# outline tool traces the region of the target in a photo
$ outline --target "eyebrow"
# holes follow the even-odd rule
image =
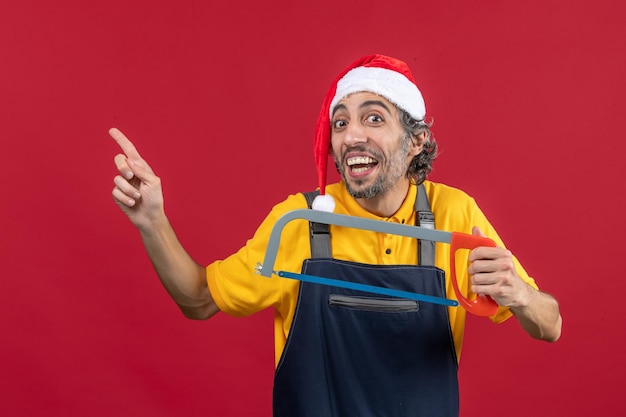
[[[369,100],[364,102],[358,107],[363,108],[372,105],[378,105],[382,107],[389,113],[391,113],[391,112],[387,105],[383,102],[379,100]]]
[[[360,109],[373,105],[377,105],[383,107],[388,113],[392,113],[391,112],[389,108],[385,103],[379,100],[367,100],[362,103],[359,107]],[[346,106],[343,104],[337,104],[333,110],[332,116],[333,115],[339,110],[345,110]]]

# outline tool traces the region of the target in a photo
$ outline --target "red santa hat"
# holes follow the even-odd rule
[[[341,72],[331,85],[327,93],[318,118],[314,143],[314,153],[318,176],[320,195],[313,201],[313,209],[333,212],[335,205],[333,198],[325,193],[330,142],[330,124],[333,110],[339,101],[350,94],[357,92],[370,92],[380,95],[401,109],[407,112],[416,120],[423,120],[425,116],[425,104],[421,94],[406,63],[397,59],[382,55],[375,54],[360,58]]]

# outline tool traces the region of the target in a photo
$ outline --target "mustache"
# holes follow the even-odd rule
[[[352,152],[361,152],[366,153],[370,155],[379,162],[385,159],[385,156],[379,151],[366,146],[363,144],[358,144],[343,151],[343,152],[339,161],[335,154],[334,157],[336,164],[342,163],[346,163],[346,157],[347,153]]]

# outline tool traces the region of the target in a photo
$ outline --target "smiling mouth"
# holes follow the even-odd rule
[[[351,157],[346,160],[348,166],[352,173],[357,174],[365,172],[371,169],[378,164],[378,161],[370,157],[362,156],[355,157]]]

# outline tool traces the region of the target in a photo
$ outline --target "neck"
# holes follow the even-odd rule
[[[385,194],[370,198],[357,198],[356,201],[362,208],[375,215],[386,218],[393,216],[398,211],[405,199],[408,193],[410,183],[408,179],[399,182],[392,188],[388,190]]]

